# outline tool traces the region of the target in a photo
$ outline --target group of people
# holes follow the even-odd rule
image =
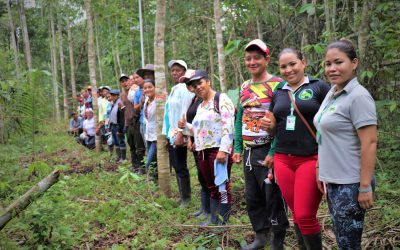
[[[187,207],[191,200],[191,186],[187,160],[188,151],[193,152],[198,178],[201,188],[201,208],[192,215],[205,219],[200,225],[224,225],[228,222],[231,211],[232,198],[230,178],[232,164],[243,162],[247,211],[255,234],[255,240],[242,248],[246,250],[262,248],[268,244],[274,249],[283,249],[287,229],[289,225],[286,207],[291,210],[299,249],[322,249],[321,228],[317,218],[317,213],[322,197],[326,197],[339,249],[360,249],[365,211],[373,205],[374,174],[377,140],[377,118],[374,100],[365,88],[358,82],[357,75],[358,59],[352,43],[346,40],[335,41],[328,45],[324,60],[325,74],[329,83],[306,74],[306,60],[303,54],[294,48],[285,48],[277,55],[280,76],[269,73],[267,68],[270,61],[269,49],[263,41],[256,39],[247,44],[244,51],[244,62],[252,78],[241,84],[239,103],[235,106],[226,94],[215,91],[210,78],[204,69],[190,70],[184,60],[171,60],[168,65],[173,82],[173,86],[166,100],[162,134],[167,137],[170,165],[175,169],[180,198],[180,206]],[[120,98],[115,90],[106,93],[117,97],[109,99],[104,117],[110,119],[113,144],[122,151],[126,149],[123,138],[126,131],[131,152],[132,166],[136,172],[147,168],[156,161],[156,108],[155,101],[154,69],[151,65],[136,71],[131,77],[121,76],[120,81],[123,91]],[[85,119],[82,132],[91,137],[92,131],[85,127]],[[146,149],[144,141],[147,146],[147,159],[144,169],[142,162]],[[113,113],[113,108],[124,114],[123,119]],[[90,108],[86,110],[86,120],[91,118]]]

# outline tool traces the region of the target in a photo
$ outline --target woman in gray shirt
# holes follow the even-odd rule
[[[325,74],[333,85],[323,102],[314,118],[314,123],[317,130],[317,136],[319,160],[319,171],[317,171],[318,184],[320,191],[327,194],[328,205],[332,219],[337,242],[339,249],[350,249],[354,250],[361,249],[361,239],[365,214],[365,209],[371,208],[373,204],[373,193],[372,182],[375,165],[377,141],[377,120],[375,104],[373,99],[369,93],[358,81],[356,74],[358,59],[354,48],[351,42],[346,40],[339,40],[328,45],[325,57]]]

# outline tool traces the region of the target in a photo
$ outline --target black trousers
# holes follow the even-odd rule
[[[177,177],[182,178],[186,178],[190,177],[187,165],[187,147],[173,147],[173,146],[169,144],[169,161],[171,166],[175,169],[176,175]]]
[[[144,160],[145,151],[145,147],[144,142],[142,136],[140,132],[140,124],[139,119],[135,119],[133,123],[127,127],[127,141],[130,147],[131,158],[133,167],[139,167],[139,166],[143,167],[144,165],[143,158]]]
[[[243,161],[244,165],[245,189],[245,198],[247,207],[247,211],[254,231],[270,230],[275,233],[285,230],[289,227],[286,211],[286,206],[283,197],[277,184],[273,180],[269,185],[264,182],[268,174],[268,168],[264,167],[262,164],[270,149],[270,143],[262,146],[254,148],[246,148],[244,152],[244,157]]]

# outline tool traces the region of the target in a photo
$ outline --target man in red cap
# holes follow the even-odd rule
[[[246,81],[241,85],[240,94],[240,101],[238,105],[238,111],[235,124],[235,147],[233,159],[236,163],[240,163],[242,152],[244,157],[245,194],[247,210],[253,229],[256,234],[254,242],[241,248],[245,250],[250,250],[262,248],[270,241],[269,235],[272,231],[271,250],[283,249],[283,247],[286,231],[289,225],[285,210],[285,204],[278,186],[272,178],[273,172],[264,166],[264,160],[266,160],[268,167],[272,168],[273,160],[273,150],[271,150],[271,145],[273,138],[268,132],[261,129],[259,120],[264,117],[272,100],[272,95],[274,91],[284,80],[267,72],[267,67],[270,61],[269,51],[265,43],[259,39],[250,42],[245,48],[245,64],[252,77],[250,80]]]

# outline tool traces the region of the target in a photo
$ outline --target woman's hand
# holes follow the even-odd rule
[[[178,122],[178,128],[183,129],[186,127],[186,121],[185,116],[183,113],[182,117]]]
[[[265,116],[260,119],[260,125],[261,129],[262,129],[270,133],[272,132],[275,126],[275,121],[276,123],[274,116],[270,111],[266,110]]]
[[[267,155],[264,161],[264,166],[265,166],[270,169],[271,168],[273,168],[274,158],[273,156]]]
[[[240,163],[241,161],[241,154],[239,153],[234,153],[232,157],[233,162],[236,163]]]
[[[359,204],[361,208],[366,209],[368,209],[372,207],[373,205],[373,194],[372,190],[369,192],[359,192],[358,199]]]
[[[320,192],[325,195],[325,191],[323,181],[322,183],[319,179],[319,163],[317,159],[316,166],[315,165],[316,169],[316,178],[317,186]]]
[[[189,151],[194,152],[194,144],[191,139],[190,137],[188,140],[187,147]]]
[[[218,151],[216,158],[217,162],[222,163],[224,163],[225,162],[227,158],[226,157],[227,155],[228,154],[222,151]]]

